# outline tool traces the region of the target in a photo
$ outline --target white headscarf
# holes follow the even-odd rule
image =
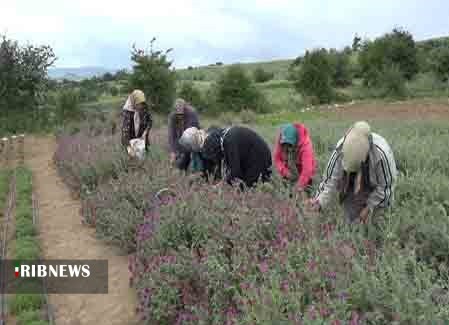
[[[360,170],[361,164],[367,157],[370,145],[369,142],[370,127],[369,124],[363,121],[355,123],[346,136],[343,146],[342,150],[343,154],[343,166],[346,171],[351,172],[357,172]]]
[[[183,134],[179,140],[180,145],[181,145],[194,152],[199,152],[203,146],[206,138],[207,137],[207,133],[203,130],[199,130],[198,128],[194,127],[190,127],[183,132]]]
[[[135,113],[134,116],[134,122],[135,136],[137,136],[139,131],[140,121],[140,117],[138,113],[135,108],[136,105],[142,103],[146,101],[144,93],[140,90],[134,90],[128,97],[123,108],[124,111],[130,111]]]

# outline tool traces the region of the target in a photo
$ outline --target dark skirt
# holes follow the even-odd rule
[[[148,128],[151,128],[152,124],[151,116],[147,113],[144,114],[141,121],[142,125],[139,131],[139,136],[135,136],[134,117],[135,112],[127,111],[123,111],[122,116],[122,130],[121,141],[122,145],[126,148],[129,144],[130,140],[138,138],[142,136],[144,131]],[[147,132],[145,139],[145,148],[147,152],[149,149],[149,132]]]
[[[129,145],[130,140],[134,139],[135,137],[134,118],[134,114],[136,113],[129,111],[123,111],[122,114],[122,128],[121,141],[123,146],[126,147]]]

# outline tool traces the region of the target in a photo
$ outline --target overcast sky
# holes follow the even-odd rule
[[[146,48],[154,35],[158,39],[156,46],[163,49],[170,47],[174,48],[172,56],[177,67],[208,64],[218,62],[231,63],[296,57],[306,49],[319,46],[328,47],[341,47],[350,44],[355,33],[363,37],[376,37],[396,26],[402,26],[412,32],[417,39],[449,35],[449,0],[303,0],[161,0],[157,1],[149,0],[122,1],[108,0],[0,0],[0,33],[20,41],[51,45],[58,56],[57,67],[99,66],[110,68],[120,68],[129,66],[130,49],[133,43]]]

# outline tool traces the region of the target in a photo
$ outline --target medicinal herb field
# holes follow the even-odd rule
[[[273,183],[239,195],[229,188],[213,189],[203,184],[191,184],[168,167],[163,130],[156,130],[150,155],[143,165],[135,166],[109,147],[101,155],[89,148],[119,141],[101,135],[82,142],[83,134],[60,137],[61,146],[55,156],[60,173],[76,191],[81,191],[88,205],[84,210],[86,221],[96,226],[98,237],[116,244],[130,253],[130,284],[136,288],[139,298],[138,312],[145,324],[402,324],[442,324],[449,319],[449,163],[449,130],[446,123],[434,121],[383,121],[378,119],[372,123],[372,129],[386,138],[393,148],[400,172],[395,195],[395,206],[377,226],[347,226],[337,205],[319,215],[310,215],[282,189],[276,176]],[[307,121],[320,164],[320,178],[334,146],[352,122],[327,119],[312,119]],[[278,124],[265,123],[253,126],[270,144],[274,144]],[[163,187],[170,187],[178,196],[159,207],[153,195]],[[301,115],[290,118],[301,122]]]

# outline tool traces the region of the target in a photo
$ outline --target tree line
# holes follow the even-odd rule
[[[404,29],[396,28],[390,32],[373,40],[362,40],[359,36],[355,36],[351,47],[347,46],[341,51],[333,49],[328,50],[323,48],[306,51],[305,55],[297,58],[291,66],[291,79],[295,84],[296,89],[303,94],[312,98],[319,103],[327,103],[338,98],[339,94],[336,89],[350,86],[355,78],[360,79],[366,88],[377,90],[377,97],[406,97],[405,83],[412,80],[420,73],[430,73],[438,82],[447,83],[449,78],[449,39],[440,39],[421,42],[415,42],[412,34]]]

